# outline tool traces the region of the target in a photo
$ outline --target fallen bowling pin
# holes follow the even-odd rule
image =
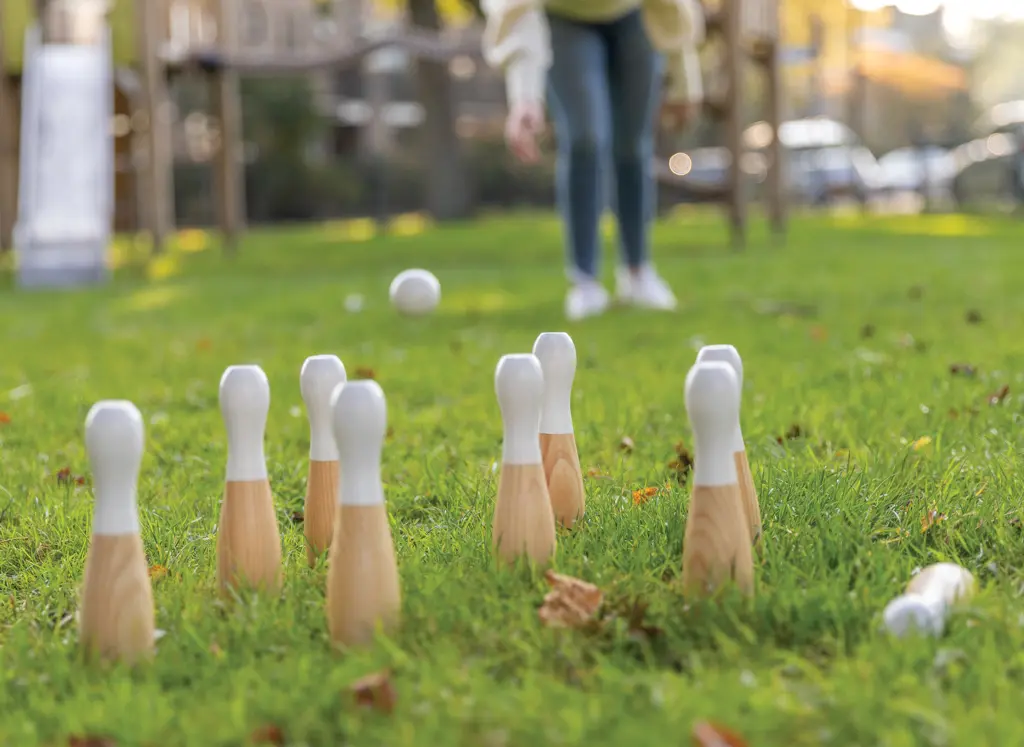
[[[496,367],[495,388],[503,422],[503,449],[493,524],[493,545],[502,559],[510,563],[525,555],[535,563],[544,564],[553,558],[556,548],[556,537],[554,515],[545,477],[539,437],[544,391],[544,379],[540,362],[534,354],[503,355]]]
[[[269,383],[263,370],[258,365],[237,365],[226,368],[220,383],[219,397],[222,416],[226,430],[228,451],[225,486],[217,537],[217,581],[222,594],[228,595],[232,587],[247,586],[271,592],[279,591],[282,581],[282,547],[264,455],[264,437],[270,401]]]
[[[694,440],[694,467],[693,486],[683,545],[683,583],[687,593],[702,596],[731,581],[746,595],[754,592],[752,553],[748,523],[744,513],[734,454],[735,425],[739,408],[739,390],[734,369],[727,363],[712,361],[695,364],[689,371],[685,385],[685,401]]]
[[[92,536],[86,560],[79,622],[81,642],[88,653],[106,659],[133,663],[150,656],[154,649],[154,606],[147,564],[141,539],[137,502],[137,484],[144,447],[144,430],[142,417],[133,403],[122,400],[99,401],[90,409],[85,422],[86,449],[92,472],[95,500]]]
[[[534,344],[533,353],[540,362],[544,381],[544,394],[540,424],[540,445],[544,472],[555,520],[570,529],[585,513],[585,493],[571,413],[571,395],[577,360],[575,346],[570,336],[563,332],[547,332],[539,335]]]
[[[401,601],[399,578],[381,478],[381,453],[386,431],[386,401],[381,387],[373,380],[359,380],[337,385],[331,397],[331,422],[339,456],[340,471],[334,534],[330,547],[326,595],[329,628],[332,641],[345,647],[368,645],[379,628],[384,633],[392,632],[399,623]]]
[[[307,413],[310,430],[309,466],[303,520],[308,562],[311,567],[315,565],[317,558],[329,548],[334,528],[334,509],[338,487],[338,455],[331,424],[330,399],[335,388],[346,381],[346,371],[341,360],[336,355],[315,355],[306,359],[300,371],[300,387]]]
[[[735,427],[734,444],[734,455],[744,509],[750,528],[751,541],[755,545],[759,544],[762,530],[762,524],[758,498],[748,460],[738,410]],[[696,362],[713,361],[725,362],[732,367],[736,376],[740,400],[742,401],[743,367],[742,359],[733,345],[707,345],[699,351]]]
[[[970,572],[955,563],[938,563],[926,567],[911,579],[904,594],[892,600],[886,607],[883,614],[884,626],[895,636],[902,637],[912,631],[938,636],[944,632],[946,621],[953,604],[972,595],[975,589],[974,578]]]

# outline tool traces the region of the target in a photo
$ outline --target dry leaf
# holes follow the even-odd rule
[[[799,424],[793,423],[789,427],[783,435],[776,437],[776,441],[781,445],[784,441],[797,439],[807,435]]]
[[[815,325],[810,328],[810,334],[813,340],[820,342],[827,340],[828,336],[828,329],[821,325]]]
[[[156,580],[161,578],[167,575],[168,569],[164,566],[159,564],[155,564],[148,569],[148,574],[151,579]]]
[[[223,655],[223,651],[221,647],[214,641],[209,645],[208,649],[211,654],[216,657],[219,657]]]
[[[1008,395],[1010,390],[1008,385],[1004,384],[1000,389],[989,397],[988,401],[990,405],[996,405],[1001,403]]]
[[[869,323],[862,326],[860,333],[860,337],[864,339],[868,339],[873,337],[875,333],[876,329],[874,325]]]
[[[290,515],[290,519],[292,523],[304,523],[304,512],[299,510],[295,510]]]
[[[965,315],[965,319],[967,323],[972,324],[979,324],[984,320],[980,312],[972,309],[967,311]]]
[[[919,438],[912,442],[912,447],[914,451],[918,451],[928,446],[933,442],[930,436],[924,436]]]
[[[393,428],[389,426],[386,431],[385,436],[386,439],[389,440],[393,438],[394,434],[394,430]]]
[[[658,488],[651,486],[633,491],[632,498],[634,505],[643,505],[652,497],[658,493]]]
[[[355,373],[357,379],[369,379],[374,380],[376,377],[376,373],[374,369],[366,366],[361,366],[356,368]]]
[[[922,298],[924,291],[923,286],[917,285],[911,287],[908,291],[908,298],[912,300],[918,300]]]
[[[72,475],[70,467],[64,467],[56,472],[56,477],[59,484],[73,484],[83,485],[86,481],[84,476],[78,476]]]
[[[679,483],[683,483],[694,464],[694,460],[692,455],[685,445],[680,441],[675,446],[676,458],[669,462],[667,466],[675,472],[675,477]]]
[[[71,736],[68,740],[68,747],[116,747],[117,743],[113,738],[98,736]]]
[[[365,676],[353,683],[349,689],[354,695],[357,705],[371,708],[389,714],[393,711],[396,703],[396,695],[391,678],[390,670],[383,670]]]
[[[600,468],[594,467],[590,467],[587,472],[588,477],[594,478],[605,479],[609,479],[609,476],[605,475]]]
[[[202,338],[196,342],[196,349],[201,351],[205,351],[211,349],[212,345],[210,340],[206,338]]]
[[[549,569],[544,575],[552,590],[545,596],[543,605],[538,609],[538,615],[542,623],[550,627],[569,627],[576,628],[583,627],[592,622],[603,601],[603,593],[597,586],[576,578],[556,573]]]
[[[0,411],[0,425],[9,424],[11,421],[11,417],[8,413],[4,411]]]
[[[933,526],[943,521],[947,518],[945,515],[940,513],[935,509],[931,509],[925,513],[921,520],[921,533],[925,533]]]
[[[282,729],[275,725],[267,725],[255,729],[250,735],[249,742],[256,744],[270,744],[280,746],[284,745],[285,741],[284,735]]]
[[[629,436],[624,436],[621,440],[619,445],[619,449],[627,453],[632,453],[635,447],[633,440]]]
[[[747,742],[738,734],[722,726],[706,721],[702,721],[694,724],[691,734],[691,740],[694,747],[747,747]]]
[[[955,363],[950,365],[949,371],[951,375],[962,375],[972,377],[976,375],[976,369],[973,365],[964,363]]]
[[[647,624],[645,620],[648,607],[648,603],[638,598],[636,598],[627,611],[628,632],[631,638],[641,638],[649,640],[658,636],[662,635],[664,631],[659,627]]]

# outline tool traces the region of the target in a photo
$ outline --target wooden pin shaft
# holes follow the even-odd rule
[[[131,664],[151,656],[155,647],[154,630],[154,606],[148,570],[141,539],[138,534],[116,536],[93,535],[86,560],[80,616],[80,640],[89,655],[111,660],[118,660]]]
[[[334,535],[330,546],[326,596],[329,628],[332,641],[346,647],[370,645],[378,629],[387,634],[396,629],[399,623],[401,601],[399,579],[393,543],[385,505],[361,506],[341,505],[336,512]]]
[[[493,524],[493,545],[502,559],[510,563],[524,555],[537,564],[546,564],[553,558],[556,548],[555,521],[542,464],[503,464],[500,472]]]
[[[227,595],[231,587],[248,586],[270,592],[279,592],[282,582],[282,546],[269,483],[266,479],[247,481],[226,481],[217,539],[217,582],[222,594]]]
[[[309,466],[307,488],[305,499],[303,520],[308,564],[312,568],[316,563],[318,557],[328,550],[334,530],[334,517],[339,475],[339,463],[335,461],[323,461],[311,460]]]
[[[549,434],[541,433],[540,444],[545,477],[555,521],[571,529],[575,522],[583,517],[585,509],[585,492],[574,434]]]
[[[752,552],[748,525],[742,506],[739,485],[724,486],[694,485],[685,532],[683,551],[683,583],[686,593],[701,596],[711,594],[721,586],[733,581],[744,594],[752,595],[754,590]]]
[[[746,451],[744,450],[733,453],[744,512],[748,522],[752,544],[760,548],[760,542],[762,531],[762,522],[757,493],[752,476]]]

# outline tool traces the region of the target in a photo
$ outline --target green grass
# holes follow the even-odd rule
[[[698,213],[657,227],[655,257],[683,300],[677,315],[622,311],[570,326],[560,316],[564,288],[558,227],[551,218],[526,216],[345,245],[326,228],[254,232],[233,262],[215,248],[183,257],[177,273],[156,281],[127,266],[109,288],[58,294],[0,290],[0,438],[0,744],[64,744],[69,735],[108,735],[122,745],[234,745],[265,724],[278,725],[290,745],[687,745],[693,722],[708,718],[740,732],[751,745],[1008,745],[1024,743],[1024,653],[1020,451],[1024,358],[1024,276],[1019,223],[969,218],[798,219],[785,249],[766,245],[761,226],[745,254],[727,251],[719,217]],[[337,352],[354,379],[371,369],[387,395],[392,435],[385,444],[383,470],[404,595],[404,626],[396,636],[362,652],[331,653],[322,598],[326,570],[305,565],[301,526],[289,518],[303,503],[308,435],[297,380],[305,356]],[[609,609],[643,599],[659,635],[636,637],[620,619],[595,632],[546,629],[535,612],[548,588],[540,574],[497,568],[489,546],[501,434],[492,374],[501,354],[529,350],[537,333],[556,328],[572,333],[579,356],[573,403],[581,463],[605,476],[587,478],[587,517],[577,532],[560,534],[556,568],[604,588]],[[678,589],[689,485],[676,483],[668,466],[677,442],[690,443],[681,385],[699,344],[734,342],[746,359],[743,425],[766,526],[755,600],[689,605]],[[57,481],[58,470],[88,477],[82,422],[93,401],[129,397],[148,423],[139,497],[148,563],[169,569],[153,583],[161,638],[155,662],[134,672],[85,664],[79,652],[74,614],[91,524],[91,488]],[[225,366],[245,361],[263,365],[273,390],[265,447],[285,551],[285,590],[279,599],[248,598],[236,606],[218,603],[213,586],[215,539],[226,457],[216,386]],[[959,561],[977,575],[981,591],[951,621],[943,639],[894,642],[878,632],[879,613],[919,566],[941,560]],[[443,305],[427,319],[399,319],[386,302],[390,277],[408,266],[430,266],[443,282]],[[390,715],[357,707],[347,688],[357,677],[390,666],[398,703]],[[645,506],[633,505],[632,491],[650,485],[660,490]],[[362,313],[347,313],[343,299],[356,292],[366,298]],[[975,376],[950,374],[954,362],[976,366]],[[922,531],[922,518],[933,509],[944,518]],[[1010,394],[993,406],[988,397],[1005,384]],[[777,441],[797,424],[803,436]]]

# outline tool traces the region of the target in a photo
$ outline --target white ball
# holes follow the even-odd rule
[[[440,284],[437,278],[429,271],[422,269],[409,269],[398,274],[391,283],[389,293],[391,303],[399,312],[409,315],[422,315],[433,311],[439,303],[441,292]]]

